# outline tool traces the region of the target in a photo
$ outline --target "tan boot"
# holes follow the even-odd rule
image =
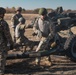
[[[44,57],[40,64],[40,65],[45,66],[52,66],[51,58],[49,61],[49,57]]]

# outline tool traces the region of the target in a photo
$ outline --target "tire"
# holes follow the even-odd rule
[[[64,50],[66,50],[66,54],[71,60],[76,62],[76,35],[73,35],[67,39],[64,45]]]

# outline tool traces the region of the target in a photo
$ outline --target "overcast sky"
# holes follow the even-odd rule
[[[34,9],[43,7],[48,8],[56,9],[58,6],[62,6],[63,8],[63,9],[67,10],[68,9],[76,10],[76,0],[0,0],[0,6],[3,7],[7,7],[11,8],[12,7],[16,7],[21,6],[22,8],[29,9]]]

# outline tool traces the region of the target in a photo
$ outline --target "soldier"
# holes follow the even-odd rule
[[[58,13],[56,14],[61,14],[63,11],[63,7],[57,7],[56,12]]]
[[[21,13],[22,12],[22,8],[20,7],[19,6],[16,10],[16,14],[13,15],[11,19],[11,24],[13,29],[13,33],[14,35],[12,36],[14,43],[15,41],[15,29],[19,22],[19,18],[22,17],[23,17]]]
[[[57,7],[56,11],[55,9],[57,19],[60,18],[64,18],[65,16],[63,9],[63,7]]]
[[[46,8],[41,8],[39,11],[39,15],[40,15],[37,20],[36,20],[34,25],[33,28],[35,35],[36,33],[39,38],[40,38],[40,42],[36,50],[37,53],[39,50],[43,50],[41,48],[43,44],[49,35],[50,39],[52,39],[54,37],[55,33],[55,26],[53,22],[51,21],[47,15],[47,11]],[[40,64],[40,58],[38,59],[36,59],[36,64]],[[44,47],[45,47],[45,46],[44,45]],[[51,63],[50,64],[51,66]]]
[[[12,45],[12,39],[10,34],[9,27],[7,23],[4,19],[4,14],[5,16],[6,10],[2,7],[0,7],[0,75],[3,75],[4,73],[6,61],[7,54],[8,48],[8,46]]]
[[[18,44],[22,44],[20,43],[25,41],[23,41],[25,36],[24,37],[25,27],[25,20],[22,16],[20,19],[19,17],[19,23],[16,28],[15,31],[16,43]]]

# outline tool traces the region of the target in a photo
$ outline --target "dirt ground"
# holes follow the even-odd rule
[[[59,75],[66,75],[64,74],[69,75],[76,75],[76,63],[71,61],[66,57],[64,56],[50,55],[52,62],[52,66],[48,66],[49,63],[42,58],[41,64],[42,63],[43,65],[46,61],[47,63],[46,65],[39,66],[35,65],[35,59],[33,58],[20,59],[8,60],[7,61],[6,65],[5,69],[6,67],[5,71],[5,75],[53,75],[53,74],[57,75],[61,74]],[[33,33],[32,28],[28,28],[30,29],[26,29],[25,36],[27,36],[28,39],[35,41],[36,37],[33,37],[32,34]],[[28,23],[30,23],[31,19],[32,19],[38,15],[31,15],[33,14],[29,15],[27,13],[27,16],[25,15],[27,22]],[[10,18],[12,14],[10,16],[8,13],[8,16],[7,14],[5,18],[6,20],[9,24],[9,27],[11,25]],[[75,35],[76,33],[76,27],[73,27],[72,30],[74,33]]]

